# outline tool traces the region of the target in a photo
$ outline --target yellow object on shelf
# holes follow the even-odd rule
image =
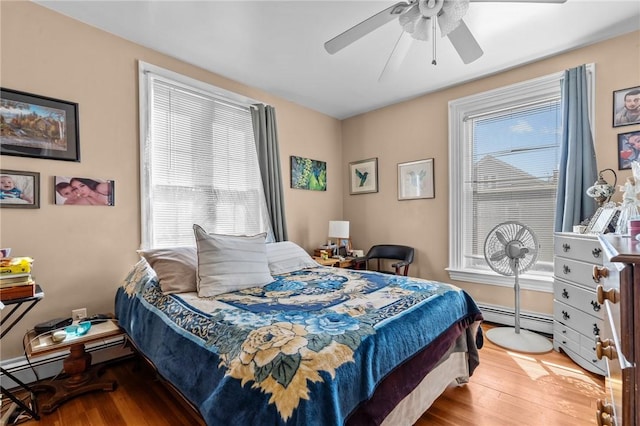
[[[31,265],[33,261],[32,257],[14,257],[10,258],[6,258],[0,259],[0,274],[8,274],[27,273],[31,273]]]

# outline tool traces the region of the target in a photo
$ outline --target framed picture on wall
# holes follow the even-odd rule
[[[40,174],[37,172],[33,172],[9,170],[0,170],[0,207],[5,208],[40,208]]]
[[[47,159],[71,161],[80,161],[79,140],[78,104],[61,100],[8,89],[0,88],[0,154]]]
[[[434,158],[403,163],[398,164],[398,200],[407,200],[416,199],[435,198],[434,185]]]
[[[640,86],[639,86],[613,91],[613,127],[625,126],[635,124],[640,124]]]
[[[378,177],[377,158],[367,159],[349,163],[350,195],[378,192]]]
[[[83,205],[106,206],[115,206],[115,182],[112,180],[106,180],[83,177],[76,177],[54,176],[54,183],[55,205]]]
[[[326,162],[297,156],[290,156],[291,166],[291,188],[321,191],[326,191],[327,187],[326,177],[327,169]]]
[[[618,134],[618,170],[632,169],[631,165],[633,161],[640,161],[640,131],[633,131],[630,132]]]

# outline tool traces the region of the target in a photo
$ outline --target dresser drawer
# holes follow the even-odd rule
[[[554,300],[554,319],[570,328],[574,329],[579,333],[590,338],[595,338],[603,328],[603,320],[595,317],[557,300]]]
[[[604,307],[597,302],[597,297],[595,292],[572,284],[563,280],[556,279],[554,287],[554,299],[592,315],[600,319],[604,319]]]
[[[558,256],[577,260],[593,264],[602,265],[603,261],[603,252],[600,244],[597,238],[595,237],[571,233],[572,234],[556,233],[554,240],[554,253]]]
[[[602,269],[602,265],[599,265],[557,256],[554,259],[554,277],[580,284],[586,287],[593,289],[594,291],[599,284],[606,286],[611,277],[599,277],[597,282],[595,281],[593,276],[595,267]],[[606,275],[609,271],[607,268]]]

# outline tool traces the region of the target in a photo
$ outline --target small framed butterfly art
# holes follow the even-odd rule
[[[377,158],[367,159],[349,163],[350,187],[350,195],[358,194],[378,192],[378,175]]]
[[[426,199],[431,198],[435,198],[434,181],[434,158],[426,159],[398,164],[398,200]]]

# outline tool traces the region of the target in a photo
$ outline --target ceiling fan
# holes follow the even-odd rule
[[[409,0],[399,2],[370,17],[326,42],[324,46],[328,53],[333,54],[339,51],[397,17],[402,28],[402,32],[381,74],[381,79],[390,69],[398,69],[411,44],[412,38],[417,40],[433,42],[434,57],[432,64],[436,65],[435,53],[436,27],[433,23],[436,19],[442,36],[448,38],[465,65],[479,59],[484,54],[482,49],[463,20],[471,2],[506,2],[539,3],[563,3],[568,0]]]

